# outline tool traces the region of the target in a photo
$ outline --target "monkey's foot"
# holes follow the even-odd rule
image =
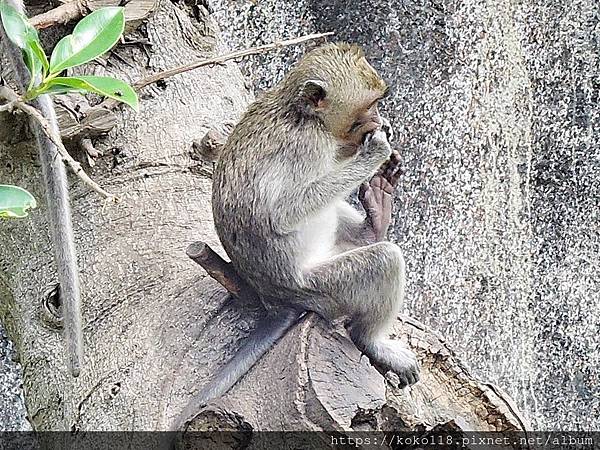
[[[420,368],[415,354],[411,351],[407,349],[399,342],[387,339],[373,343],[370,349],[365,352],[372,364],[378,371],[384,375],[389,371],[395,372],[399,379],[399,387],[405,387],[416,383],[419,379]]]
[[[366,182],[361,185],[359,191],[359,199],[365,210],[367,215],[367,220],[373,233],[376,242],[382,241],[386,236],[387,230],[391,222],[392,204],[393,194],[400,176],[400,156],[397,151],[393,151],[388,161],[382,165],[382,166],[369,182]]]

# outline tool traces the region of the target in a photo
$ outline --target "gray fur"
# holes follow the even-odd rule
[[[379,129],[369,133],[353,155],[339,159],[339,149],[342,144],[332,131],[336,120],[349,124],[342,115],[349,115],[368,88],[365,73],[372,78],[374,72],[356,62],[355,52],[348,56],[342,48],[329,45],[320,50],[333,72],[330,78],[324,64],[314,64],[322,55],[314,52],[287,75],[279,85],[254,103],[233,131],[216,165],[213,189],[213,211],[216,230],[225,249],[239,273],[259,292],[271,301],[315,312],[330,320],[345,316],[350,318],[349,332],[354,343],[382,371],[393,370],[405,386],[418,381],[418,366],[415,355],[397,342],[386,338],[386,333],[398,314],[404,295],[405,273],[403,257],[398,247],[388,242],[372,242],[365,238],[365,224],[361,215],[346,204],[343,200],[363,182],[371,177],[392,152],[384,131]],[[328,90],[328,114],[304,102],[303,85],[318,79]],[[333,92],[350,87],[353,94]]]
[[[67,349],[68,365],[73,376],[79,376],[83,357],[82,330],[80,308],[80,288],[76,254],[72,226],[66,174],[64,164],[55,146],[43,132],[35,120],[31,118],[31,129],[35,135],[39,150],[39,155],[46,187],[47,209],[54,249],[61,294],[64,329]],[[14,70],[15,79],[23,93],[29,83],[30,75],[22,58],[21,50],[9,41],[5,34],[4,29],[0,26],[0,34],[7,54]],[[55,132],[59,134],[57,121],[52,101],[49,96],[43,95],[30,103],[38,109],[51,125]],[[20,12],[25,13],[23,5],[19,0],[6,0]]]
[[[303,313],[291,308],[285,308],[267,316],[257,324],[256,328],[245,341],[234,356],[218,370],[206,385],[193,397],[172,427],[171,431],[179,430],[187,421],[193,418],[196,413],[212,399],[222,396],[238,382],[250,369],[298,320]]]

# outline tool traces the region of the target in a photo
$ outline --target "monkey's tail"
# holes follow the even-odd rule
[[[290,328],[298,322],[298,321],[305,312],[290,308],[284,308],[260,320],[256,328],[248,337],[233,357],[218,370],[214,376],[188,404],[177,420],[173,425],[173,431],[178,430],[212,399],[216,398],[225,394],[243,377],[278,340],[285,335]]]
[[[63,317],[69,367],[74,377],[79,375],[83,356],[82,331],[80,309],[80,288],[72,226],[65,167],[56,147],[43,131],[35,120],[31,118],[30,122],[38,144],[40,160],[46,187],[46,197],[50,226],[54,248],[62,305]],[[12,64],[15,80],[20,85],[21,93],[25,91],[31,77],[23,59],[21,50],[9,40],[3,28],[0,24],[0,41],[4,44],[5,52]],[[48,95],[42,95],[30,103],[38,109],[51,126],[55,133],[59,134],[58,124],[52,101]],[[13,6],[18,12],[25,14],[24,6],[20,0],[8,0],[9,5]]]

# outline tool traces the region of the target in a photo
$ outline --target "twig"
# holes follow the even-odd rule
[[[15,108],[15,103],[14,101],[10,101],[2,105],[0,105],[0,111],[2,111],[13,112]]]
[[[52,129],[49,123],[36,108],[22,101],[14,91],[5,86],[0,86],[0,97],[6,99],[8,103],[4,106],[12,105],[12,108],[20,110],[30,116],[39,123],[41,129],[56,146],[59,154],[77,176],[88,186],[107,200],[114,202],[118,202],[118,198],[114,195],[106,191],[90,178],[82,168],[80,163],[74,160],[69,154],[64,146],[60,137]]]
[[[77,19],[85,15],[86,15],[87,10],[84,4],[86,2],[79,0],[72,0],[57,7],[51,10],[35,16],[29,19],[29,21],[36,29],[42,29],[50,27],[57,24],[66,24],[72,20]]]
[[[94,148],[94,146],[91,139],[88,137],[80,139],[79,143],[81,148],[85,151],[87,162],[90,167],[94,167],[96,163],[95,160],[97,158],[103,153]]]
[[[242,298],[246,300],[258,303],[259,297],[256,291],[241,278],[231,263],[226,261],[220,256],[207,244],[201,241],[197,241],[189,245],[186,251],[187,255],[195,262],[202,266],[210,276],[218,282],[228,291],[237,298]]]
[[[240,50],[216,57],[208,59],[204,59],[163,71],[142,79],[133,84],[134,89],[138,91],[147,86],[158,81],[204,66],[224,63],[225,61],[268,52],[272,50],[302,43],[308,41],[317,39],[333,35],[333,32],[312,34],[291,39],[279,41],[247,49]]]

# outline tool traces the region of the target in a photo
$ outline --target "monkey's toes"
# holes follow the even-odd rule
[[[375,351],[371,361],[377,370],[384,374],[388,371],[392,371],[398,376],[399,382],[399,387],[402,388],[414,384],[419,380],[420,368],[415,354],[411,351],[407,349],[399,342],[391,340],[384,340],[375,344]]]
[[[405,369],[403,373],[401,374],[394,372],[398,375],[399,381],[398,387],[403,388],[414,384],[418,382],[420,378],[420,369],[417,363],[415,365]]]

